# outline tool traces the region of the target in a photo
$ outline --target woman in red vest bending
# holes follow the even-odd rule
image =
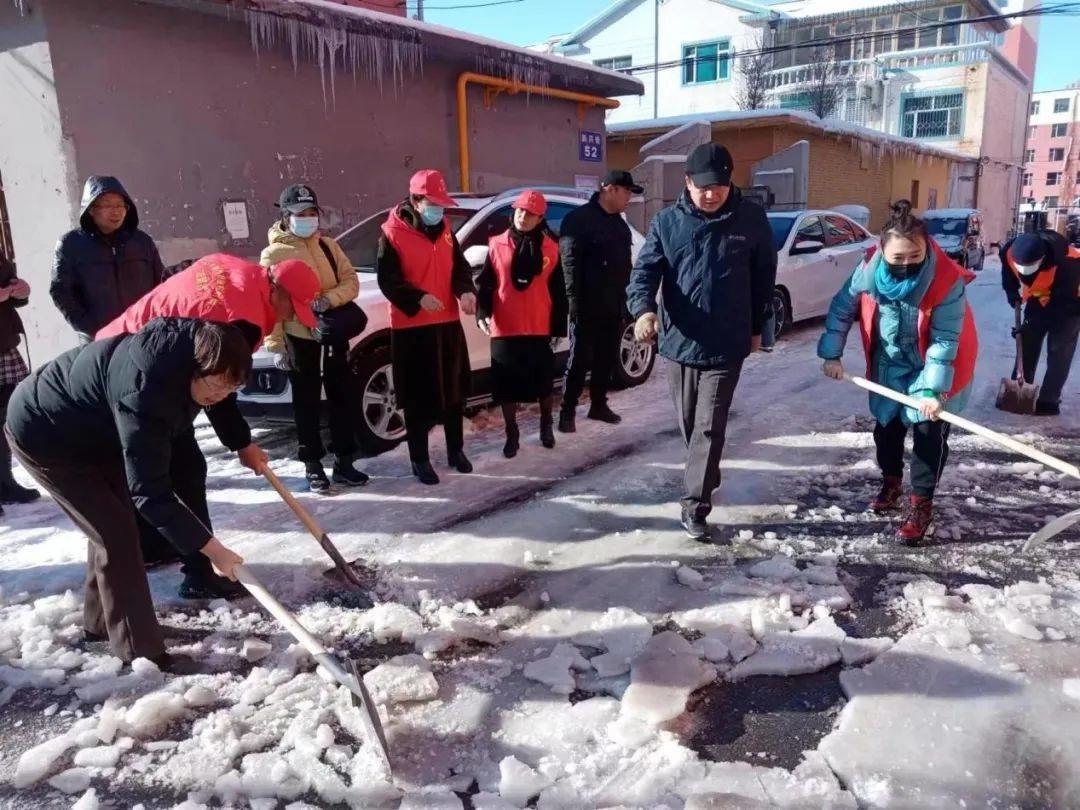
[[[870,408],[877,421],[874,431],[877,460],[884,476],[881,490],[869,507],[882,513],[900,507],[903,489],[904,443],[909,427],[913,430],[914,456],[911,467],[910,510],[897,535],[904,544],[920,544],[932,523],[934,494],[948,455],[949,424],[938,420],[941,411],[961,412],[970,394],[978,348],[973,314],[965,296],[965,285],[975,276],[952,261],[929,236],[923,221],[912,215],[910,202],[903,200],[893,205],[893,214],[883,230],[879,249],[872,250],[832,301],[818,349],[827,377],[843,379],[841,359],[850,328],[859,321],[867,362],[867,378],[902,393],[923,399],[918,411],[871,393]]]
[[[423,169],[410,179],[409,197],[392,211],[382,228],[376,263],[377,281],[390,306],[391,341],[395,396],[403,409],[412,471],[422,483],[432,485],[440,483],[429,458],[428,433],[435,423],[443,421],[449,465],[461,473],[472,473],[472,466],[463,451],[463,412],[468,393],[471,374],[467,346],[458,311],[475,315],[476,300],[471,270],[455,237],[444,209],[454,205],[441,172]]]
[[[491,336],[491,355],[494,399],[501,404],[506,430],[505,457],[512,458],[518,453],[520,436],[516,418],[517,403],[540,401],[540,441],[547,449],[555,446],[552,415],[554,359],[551,337],[565,337],[567,329],[567,297],[559,263],[559,248],[544,220],[548,202],[540,192],[530,190],[522,193],[514,203],[513,222],[507,231],[490,239],[487,261],[478,279],[478,325],[483,332]]]

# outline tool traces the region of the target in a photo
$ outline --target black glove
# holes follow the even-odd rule
[[[1009,306],[1014,309],[1021,304],[1022,299],[1016,295],[1008,295],[1007,298]]]
[[[1015,326],[1011,328],[1011,336],[1014,338],[1025,335],[1027,324],[1025,323],[1018,327]]]

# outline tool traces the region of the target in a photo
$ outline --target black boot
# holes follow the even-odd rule
[[[220,599],[230,600],[240,598],[248,595],[247,590],[238,582],[230,580],[211,571],[207,573],[191,574],[186,574],[179,590],[180,598],[191,600]]]
[[[320,494],[326,494],[330,492],[331,487],[330,482],[322,466],[321,462],[306,462],[305,466],[306,470],[305,475],[309,488],[313,492]]]
[[[540,401],[541,412],[540,423],[540,440],[543,447],[550,449],[555,446],[555,438],[553,430],[552,405],[551,397]]]
[[[621,421],[621,417],[612,411],[606,402],[599,402],[591,405],[586,418],[610,424],[619,424]]]
[[[576,432],[576,421],[574,409],[569,409],[563,407],[560,412],[558,427],[559,432],[566,433],[572,433]]]
[[[369,476],[365,473],[356,469],[353,465],[353,459],[351,455],[340,455],[336,457],[332,472],[332,479],[333,483],[354,487],[363,486],[369,482]]]
[[[412,462],[411,466],[413,475],[422,483],[426,485],[437,485],[441,481],[428,460],[423,462]]]
[[[1036,404],[1034,414],[1038,416],[1055,416],[1060,415],[1060,405],[1061,404],[1041,401],[1037,401]]]
[[[448,464],[457,471],[463,474],[468,474],[473,472],[473,466],[462,450],[448,454]]]
[[[518,426],[516,422],[516,406],[512,403],[502,405],[502,410],[504,419],[506,438],[503,450],[503,456],[509,459],[516,456],[519,450],[520,444],[520,434]]]

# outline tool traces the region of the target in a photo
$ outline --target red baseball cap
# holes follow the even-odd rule
[[[269,275],[274,284],[286,291],[292,301],[296,319],[304,326],[310,329],[316,328],[317,320],[311,307],[313,302],[321,293],[321,286],[315,271],[304,261],[297,259],[288,259],[271,267]]]
[[[525,190],[516,200],[511,207],[524,210],[531,214],[542,217],[546,213],[547,205],[546,199],[541,192],[534,190]]]
[[[421,196],[440,206],[447,207],[455,205],[454,200],[449,195],[445,178],[439,170],[422,170],[417,172],[410,178],[409,193],[416,196]]]

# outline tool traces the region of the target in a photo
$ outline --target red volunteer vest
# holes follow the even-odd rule
[[[260,329],[264,338],[274,329],[276,316],[270,301],[270,287],[267,268],[227,254],[211,254],[200,259],[187,268],[166,280],[129,307],[126,311],[96,333],[97,339],[135,333],[156,317],[173,317],[192,318],[221,323],[243,320]]]
[[[934,240],[930,240],[936,259],[934,278],[919,304],[918,327],[918,340],[920,353],[925,362],[931,339],[931,317],[934,308],[941,303],[958,280],[963,280],[966,285],[975,278],[975,274],[962,268],[946,255]],[[974,316],[970,304],[965,299],[965,312],[960,336],[957,356],[954,362],[954,379],[952,387],[946,396],[951,397],[969,385],[973,379],[978,349],[978,341]],[[867,365],[867,378],[871,373],[873,347],[877,338],[876,325],[878,306],[872,295],[864,293],[861,297],[860,308],[860,331],[863,341]],[[876,249],[872,249],[866,253],[868,262]]]
[[[559,246],[546,234],[542,240],[543,268],[525,290],[519,290],[512,284],[511,269],[514,249],[509,230],[502,234],[489,238],[489,255],[497,278],[492,317],[492,337],[536,336],[550,336],[552,304],[549,287],[549,280],[558,262]]]
[[[411,286],[437,297],[444,305],[444,311],[430,312],[422,309],[415,315],[409,315],[389,303],[391,329],[404,329],[453,322],[459,318],[457,301],[452,292],[452,276],[454,260],[453,239],[449,220],[444,220],[444,230],[434,243],[425,235],[408,224],[401,217],[396,207],[382,226],[382,231],[399,256],[404,277]]]

